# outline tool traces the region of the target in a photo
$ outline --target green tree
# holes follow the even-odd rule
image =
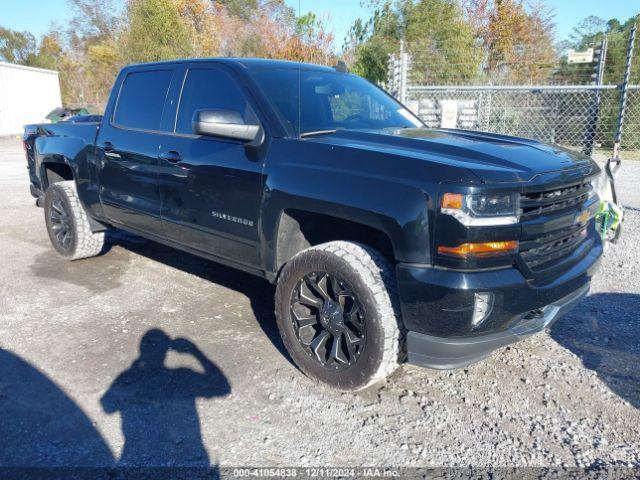
[[[570,84],[586,84],[594,81],[592,75],[595,71],[595,63],[581,64],[568,64],[565,53],[568,48],[584,51],[588,48],[599,48],[602,40],[606,37],[608,42],[603,83],[610,85],[617,85],[621,83],[623,78],[626,62],[627,51],[631,29],[636,21],[640,27],[640,15],[623,22],[617,19],[606,20],[596,17],[587,17],[577,25],[567,41],[563,43],[563,53],[558,71],[555,76],[555,80],[559,83]],[[603,97],[609,101],[601,101],[598,113],[598,138],[602,140],[602,146],[609,149],[613,144],[617,123],[619,105],[617,92],[607,92]],[[640,130],[640,121],[632,115],[628,115],[625,120],[625,127],[622,140],[622,149],[636,141],[631,132]],[[630,83],[640,85],[640,36],[636,36]],[[640,100],[631,94],[628,100],[628,112],[638,111],[640,107]]]
[[[563,53],[570,48],[581,51],[591,48],[598,49],[606,36],[608,43],[603,83],[608,84],[619,84],[622,79],[626,63],[626,57],[630,33],[635,21],[640,27],[640,14],[623,22],[617,19],[611,19],[607,21],[601,18],[593,16],[588,17],[581,21],[574,29],[568,40],[561,44]],[[568,64],[563,54],[556,77],[566,83],[581,84],[593,82],[594,64]],[[634,70],[632,68],[631,83],[640,83],[640,35],[637,35],[634,50]]]
[[[389,55],[398,52],[401,38],[405,40],[407,49],[411,59],[411,81],[418,82],[456,83],[477,76],[481,59],[480,51],[477,46],[473,25],[468,22],[458,0],[382,0],[374,3],[375,9],[371,18],[366,23],[358,19],[351,27],[344,49],[347,58],[352,58],[352,69],[357,73],[375,82],[386,81]]]
[[[482,58],[473,27],[466,19],[462,9],[457,1],[449,0],[421,0],[405,5],[406,30],[405,37],[412,62],[411,73],[413,82],[451,84],[465,82],[478,76]]]
[[[372,17],[365,22],[358,18],[351,27],[347,36],[343,50],[344,57],[351,60],[351,67],[354,72],[374,82],[381,83],[387,79],[387,67],[389,56],[398,50],[403,29],[403,18],[398,4],[386,0],[375,4],[375,8]]]
[[[635,23],[640,28],[640,14],[622,23],[615,19],[609,20],[607,23],[606,35],[608,40],[607,56],[605,66],[605,83],[617,84],[621,82],[626,65],[627,53],[631,31]],[[640,34],[636,32],[636,38],[634,46],[634,57],[630,79],[630,83],[635,84],[640,84]]]
[[[146,62],[188,57],[193,54],[188,30],[180,15],[177,4],[171,0],[131,0],[128,6],[126,14],[126,21],[128,28],[124,35],[123,50],[123,56],[127,63]]]
[[[87,81],[91,86],[91,96],[85,100],[96,105],[103,105],[107,99],[117,73],[122,65],[121,54],[116,43],[111,40],[107,40],[89,46],[85,56]]]

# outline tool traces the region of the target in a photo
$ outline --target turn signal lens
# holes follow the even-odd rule
[[[480,257],[485,256],[489,256],[514,252],[518,249],[518,241],[499,241],[497,242],[475,243],[465,243],[456,247],[438,246],[438,254],[451,255],[461,257],[476,256]]]
[[[455,209],[457,210],[462,209],[463,203],[463,198],[464,198],[462,194],[445,193],[442,200],[442,209]]]

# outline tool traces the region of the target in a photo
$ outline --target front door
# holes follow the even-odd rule
[[[254,149],[239,141],[193,134],[192,119],[195,111],[203,109],[223,109],[238,112],[246,123],[257,124],[258,120],[246,93],[226,67],[213,65],[207,66],[198,65],[187,69],[179,98],[173,135],[163,138],[160,149],[159,179],[162,208],[161,213],[165,237],[177,242],[213,255],[254,267],[259,267],[259,249],[258,226],[262,187],[262,156]]]
[[[173,68],[161,69],[133,71],[126,75],[121,86],[114,113],[109,121],[104,122],[98,137],[97,147],[101,165],[100,176],[100,197],[105,215],[115,224],[154,234],[161,235],[160,204],[161,200],[158,182],[158,155],[163,134],[161,130],[162,119],[165,103],[173,73]]]

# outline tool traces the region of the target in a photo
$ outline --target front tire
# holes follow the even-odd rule
[[[403,359],[403,328],[400,318],[395,277],[391,265],[381,254],[367,246],[345,241],[335,241],[312,247],[297,254],[284,266],[278,281],[275,300],[277,322],[284,344],[295,363],[307,376],[341,390],[350,391],[363,389],[385,378],[394,371]]]
[[[50,240],[55,250],[65,259],[74,260],[96,256],[102,251],[105,239],[104,232],[92,232],[87,215],[78,198],[74,181],[65,181],[52,184],[46,191],[44,203],[45,220]]]

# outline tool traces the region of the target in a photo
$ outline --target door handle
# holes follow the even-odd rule
[[[166,161],[170,163],[177,163],[181,161],[182,157],[179,152],[178,152],[174,150],[169,150],[171,151],[164,152],[159,155],[159,158]]]
[[[111,142],[107,141],[105,141],[102,145],[102,149],[106,152],[111,152],[114,150],[114,146]]]

